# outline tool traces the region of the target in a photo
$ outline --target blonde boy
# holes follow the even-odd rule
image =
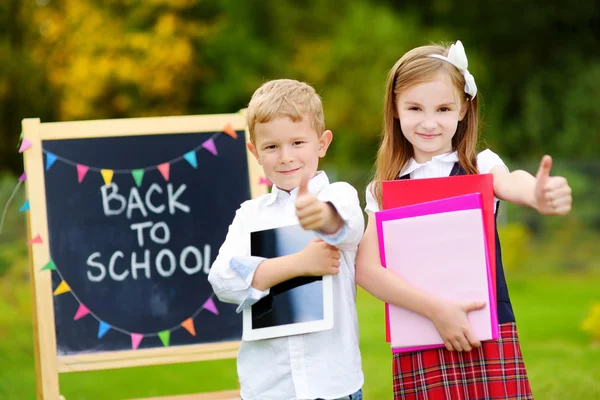
[[[332,132],[325,129],[321,100],[310,85],[293,80],[284,79],[266,82],[254,93],[248,107],[247,116],[250,135],[249,149],[262,167],[266,176],[274,185],[271,193],[243,203],[237,211],[226,238],[210,271],[209,280],[220,301],[239,304],[238,312],[268,295],[270,287],[294,277],[333,275],[334,303],[334,328],[328,331],[248,342],[242,341],[237,362],[242,398],[246,400],[346,399],[361,400],[363,382],[355,301],[356,292],[354,264],[358,244],[363,234],[364,223],[356,190],[348,184],[341,182],[330,184],[325,173],[317,170],[319,159],[324,156],[332,140]],[[252,231],[300,223],[304,229],[314,230],[318,237],[297,254],[269,259],[250,256],[249,236]]]

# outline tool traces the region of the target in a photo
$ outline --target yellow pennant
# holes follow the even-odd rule
[[[64,281],[63,280],[55,290],[53,294],[56,296],[64,293],[70,292],[71,290],[68,284]]]
[[[107,169],[102,169],[101,172],[102,175],[106,186],[110,185],[115,171]]]

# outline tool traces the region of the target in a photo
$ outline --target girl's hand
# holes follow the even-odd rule
[[[571,193],[572,191],[567,181],[564,177],[556,176],[550,176],[550,171],[552,164],[552,158],[547,155],[542,158],[536,177],[536,182],[534,191],[535,199],[535,207],[540,214],[549,215],[565,215],[571,210],[572,198]]]
[[[450,351],[469,351],[474,347],[479,347],[481,344],[470,327],[467,317],[468,312],[481,309],[485,306],[486,302],[461,302],[441,301],[431,318],[434,325],[444,342],[446,348]]]

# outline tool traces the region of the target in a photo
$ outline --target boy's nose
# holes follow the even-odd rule
[[[290,152],[285,150],[286,149],[282,149],[280,153],[279,159],[279,163],[284,164],[285,164],[290,162],[292,157],[291,158]]]

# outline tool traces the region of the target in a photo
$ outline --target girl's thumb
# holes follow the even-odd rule
[[[471,301],[473,302],[468,302],[464,304],[463,308],[465,312],[468,312],[478,310],[484,308],[486,304],[486,302],[482,301]]]

